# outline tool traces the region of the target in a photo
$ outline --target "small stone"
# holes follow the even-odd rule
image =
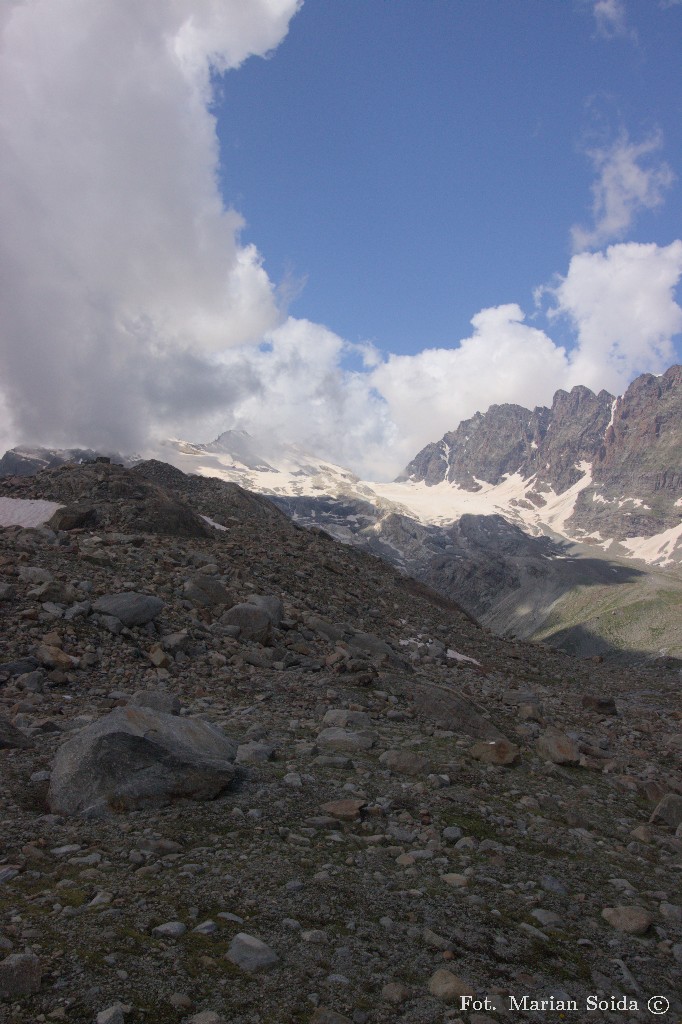
[[[508,740],[502,739],[501,740],[479,741],[469,748],[469,755],[475,759],[488,764],[504,766],[512,765],[519,759],[520,753],[519,748]]]
[[[458,826],[449,826],[443,829],[442,834],[443,839],[448,842],[455,842],[463,837],[463,830]]]
[[[607,716],[614,716],[618,714],[617,708],[614,699],[609,697],[600,697],[593,695],[584,695],[582,698],[582,706],[588,709],[593,710],[600,714]]]
[[[429,763],[424,756],[413,751],[407,750],[388,750],[380,755],[379,762],[392,771],[410,776],[418,776],[428,774]]]
[[[70,656],[58,647],[46,644],[39,644],[35,651],[35,656],[41,665],[47,668],[53,669],[70,670],[78,665],[78,659]]]
[[[93,605],[94,611],[109,616],[115,617],[127,627],[144,625],[157,617],[165,606],[163,601],[155,596],[133,592],[126,592],[117,594],[107,594],[96,600]]]
[[[169,1004],[175,1008],[182,1011],[186,1010],[190,1010],[193,1008],[194,1004],[191,998],[186,993],[172,993],[168,999]]]
[[[384,1000],[395,1005],[399,1005],[406,1001],[410,998],[410,989],[402,983],[396,982],[388,982],[382,989],[381,995]]]
[[[33,741],[4,716],[0,716],[0,749],[21,749],[33,746]]]
[[[329,749],[350,752],[355,752],[370,749],[374,744],[374,736],[366,732],[362,733],[335,727],[330,727],[321,731],[317,738],[317,743],[322,747]]]
[[[96,1024],[124,1024],[124,1015],[130,1012],[131,1007],[120,1002],[118,1002],[99,1012],[96,1018]]]
[[[554,912],[541,908],[537,908],[531,912],[531,916],[544,927],[561,927],[563,923],[562,918]]]
[[[361,799],[348,798],[329,802],[321,806],[321,810],[338,820],[347,821],[358,820],[361,816],[361,811],[366,805],[366,801]]]
[[[475,996],[474,990],[470,985],[447,969],[441,968],[434,973],[428,983],[428,991],[436,997],[446,1002],[454,1002],[464,996]]]
[[[660,915],[671,924],[679,926],[682,925],[682,906],[666,902],[662,902],[659,907]]]
[[[637,906],[619,906],[617,907],[603,909],[601,913],[603,918],[617,930],[634,935],[644,935],[652,925],[654,919],[652,914],[644,908]]]
[[[0,994],[10,998],[17,996],[29,995],[39,991],[42,974],[42,969],[40,959],[32,953],[17,953],[8,955],[0,964]]]
[[[537,741],[537,750],[542,756],[556,764],[579,764],[580,754],[577,745],[568,736],[558,731],[548,731],[540,736]]]
[[[238,746],[236,756],[236,763],[265,763],[273,757],[275,748],[272,744],[256,741],[249,741]]]
[[[469,884],[469,880],[467,876],[457,873],[449,873],[441,876],[443,881],[454,888],[464,888]]]
[[[345,710],[347,709],[330,709],[324,714],[323,723],[325,726],[347,728],[365,730],[371,728],[371,720],[368,714],[364,712]]]
[[[227,1024],[226,1018],[214,1011],[208,1010],[204,1010],[190,1018],[187,1022],[187,1024]]]
[[[192,929],[193,933],[205,935],[214,935],[218,930],[218,925],[213,921],[209,919],[201,923]]]
[[[314,944],[325,944],[330,940],[327,932],[319,929],[301,930],[301,937],[303,941]]]
[[[267,969],[278,962],[278,956],[268,945],[259,939],[246,933],[241,932],[234,937],[225,956],[237,966],[248,973],[255,973]]]
[[[313,1015],[310,1019],[310,1024],[353,1024],[351,1019],[333,1010],[320,1007],[315,1010]]]
[[[181,709],[181,703],[177,696],[164,690],[154,689],[136,691],[130,699],[129,703],[133,706],[149,708],[153,710],[168,714],[178,715]]]
[[[663,822],[676,829],[682,822],[682,795],[667,793],[660,801],[655,808],[650,818],[650,823]]]
[[[185,934],[187,930],[186,926],[182,922],[176,921],[171,921],[158,926],[152,929],[152,935],[159,937],[173,938],[177,938]]]

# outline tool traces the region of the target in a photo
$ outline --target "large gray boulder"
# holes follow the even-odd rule
[[[186,581],[183,588],[185,598],[202,607],[214,607],[224,605],[231,605],[233,597],[221,582],[206,574],[198,573],[193,577]]]
[[[58,750],[53,767],[48,802],[53,813],[99,817],[118,811],[166,805],[176,798],[212,799],[229,785],[235,775],[234,760],[238,746],[217,727],[198,719],[179,717],[143,707],[128,706],[119,708],[83,729]]]
[[[163,601],[155,596],[133,592],[125,592],[118,594],[107,594],[96,600],[93,605],[93,610],[107,616],[112,616],[120,620],[125,627],[144,625],[157,617],[165,606]]]
[[[270,619],[272,625],[276,628],[280,626],[284,613],[284,606],[281,599],[273,595],[261,595],[253,594],[248,596],[247,602],[256,606],[266,613]]]
[[[253,640],[265,644],[270,639],[272,620],[267,611],[251,603],[240,603],[230,608],[222,615],[220,620],[223,625],[239,627],[239,637],[244,640]]]

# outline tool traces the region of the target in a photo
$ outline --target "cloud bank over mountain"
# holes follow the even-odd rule
[[[636,373],[662,371],[674,357],[672,338],[682,330],[682,312],[674,297],[682,272],[682,240],[660,246],[623,241],[602,251],[580,251],[571,258],[567,272],[537,290],[538,304],[530,322],[517,302],[509,302],[475,313],[470,337],[411,355],[381,354],[370,345],[351,344],[321,324],[287,316],[255,245],[240,242],[241,215],[225,206],[218,185],[219,155],[212,104],[215,76],[237,69],[249,56],[266,56],[284,40],[300,0],[232,0],[198,5],[186,0],[18,0],[3,10],[0,74],[0,143],[2,155],[0,274],[3,315],[0,331],[0,441],[112,447],[131,452],[170,432],[203,441],[230,427],[273,432],[369,476],[391,477],[427,442],[493,402],[547,403],[556,389],[580,384],[621,392]],[[581,250],[622,239],[639,210],[659,205],[672,172],[666,165],[642,167],[661,144],[659,135],[634,145],[624,135],[613,148],[595,154],[594,226],[573,231]],[[535,324],[542,313],[560,330],[561,344]],[[619,4],[601,4],[602,16],[616,26]]]
[[[237,67],[251,55],[265,55],[282,41],[300,0],[233,0],[198,5],[186,0],[160,4],[152,0],[29,0],[5,9],[0,70],[0,123],[3,173],[1,249],[3,319],[0,355],[3,387],[19,434],[62,441],[78,435],[126,447],[137,444],[152,424],[168,415],[191,416],[229,402],[254,384],[245,375],[222,377],[210,357],[215,350],[256,342],[280,320],[273,289],[254,246],[240,246],[241,216],[223,206],[216,181],[218,154],[211,104],[211,74]]]

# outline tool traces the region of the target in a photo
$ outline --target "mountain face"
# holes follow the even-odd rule
[[[50,449],[42,447],[19,446],[6,452],[0,459],[0,478],[8,476],[26,477],[31,476],[44,469],[51,469],[67,463],[77,463],[92,462],[103,454],[110,458],[113,462],[130,464],[130,461],[117,454],[97,452],[91,449],[74,448],[70,449]]]
[[[648,374],[636,378],[622,397],[617,398],[602,390],[597,396],[584,386],[556,392],[551,409],[539,407],[531,411],[516,405],[494,405],[484,414],[479,413],[422,450],[398,478],[398,482],[424,483],[428,488],[446,482],[466,491],[480,491],[485,483],[498,485],[515,473],[523,483],[523,493],[513,499],[517,506],[544,508],[549,492],[558,497],[580,482],[584,484],[576,498],[572,513],[565,521],[566,534],[576,540],[594,534],[623,541],[629,537],[649,537],[679,525],[682,488],[682,366],[672,366],[661,378]]]
[[[645,375],[635,380],[621,398],[582,387],[556,393],[551,408],[498,405],[476,415],[421,451],[395,483],[363,482],[349,470],[267,436],[255,438],[242,431],[227,431],[209,444],[170,440],[158,452],[159,458],[196,478],[214,478],[265,495],[299,525],[316,528],[343,542],[367,549],[466,608],[475,618],[499,634],[540,638],[583,656],[598,654],[621,657],[682,657],[682,582],[676,569],[682,561],[682,459],[682,367],[675,366],[660,377]],[[14,449],[0,464],[39,468],[50,460],[67,460],[69,453],[41,450]]]
[[[197,444],[181,440],[169,440],[159,449],[158,457],[171,463],[186,472],[204,476],[212,476],[267,495],[331,494],[335,496],[367,490],[355,474],[349,470],[308,452],[297,445],[283,443],[268,435],[256,437],[239,430],[228,430],[212,442]]]

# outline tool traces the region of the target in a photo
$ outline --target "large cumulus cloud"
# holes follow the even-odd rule
[[[16,433],[25,439],[137,446],[152,425],[186,420],[225,403],[251,385],[247,370],[229,376],[212,361],[211,352],[258,341],[280,319],[273,287],[253,246],[239,245],[240,216],[223,205],[216,181],[218,154],[214,120],[210,112],[211,72],[235,68],[251,54],[265,54],[280,43],[301,0],[202,0],[28,0],[4,7],[0,69],[0,153],[2,166],[0,260],[3,318],[0,327],[0,381]]]

